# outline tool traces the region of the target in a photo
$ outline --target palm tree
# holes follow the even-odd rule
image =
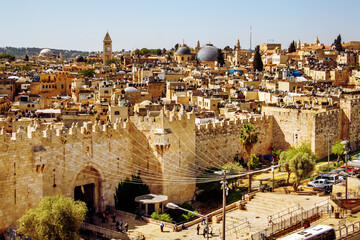
[[[243,126],[240,131],[240,142],[245,149],[248,154],[250,155],[251,151],[255,145],[258,141],[258,136],[259,134],[255,129],[253,125],[254,124],[249,123],[244,125]],[[249,184],[248,193],[252,192],[251,191],[251,175],[249,174],[248,176],[249,180]],[[251,164],[248,164],[249,169],[249,173],[251,170]]]

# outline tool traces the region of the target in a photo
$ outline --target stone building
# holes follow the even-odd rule
[[[108,32],[107,32],[104,38],[103,43],[103,64],[106,64],[108,60],[112,59],[112,41]]]

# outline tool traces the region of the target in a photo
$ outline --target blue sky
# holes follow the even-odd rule
[[[23,47],[40,47],[97,51],[102,50],[102,41],[108,29],[113,42],[113,50],[144,48],[170,48],[183,39],[189,46],[194,47],[198,39],[201,45],[210,42],[221,49],[227,45],[233,47],[239,37],[242,48],[249,48],[249,26],[253,27],[253,47],[258,44],[268,42],[281,42],[286,49],[292,40],[313,43],[317,34],[322,43],[331,44],[340,32],[343,41],[360,40],[358,12],[360,8],[360,1],[354,0],[341,1],[329,0],[314,0],[310,1],[290,0],[266,0],[262,1],[250,0],[219,1],[207,0],[184,0],[180,1],[170,0],[66,0],[44,0],[40,1],[22,0],[1,1],[0,47],[8,46]]]

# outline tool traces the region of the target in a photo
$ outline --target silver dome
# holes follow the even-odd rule
[[[176,52],[176,55],[190,55],[191,53],[190,49],[186,46],[184,46],[180,47]]]
[[[197,57],[198,61],[203,62],[213,62],[217,60],[218,48],[217,48],[210,44],[207,44],[207,45],[200,49],[200,50],[197,55]]]

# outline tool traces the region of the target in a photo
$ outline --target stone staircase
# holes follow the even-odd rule
[[[290,202],[285,202],[277,197],[276,194],[267,193],[265,194],[256,194],[246,205],[246,211],[254,213],[258,213],[264,215],[273,215],[279,212],[294,206],[294,204]]]

